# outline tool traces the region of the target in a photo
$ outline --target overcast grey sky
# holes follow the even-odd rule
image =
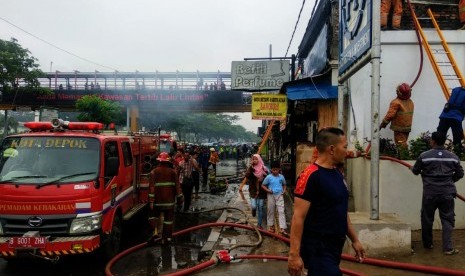
[[[0,38],[6,40],[14,37],[38,59],[42,70],[47,72],[51,70],[91,72],[95,70],[106,72],[115,70],[132,72],[137,70],[141,72],[173,72],[177,70],[185,72],[211,72],[215,71],[229,72],[231,68],[231,61],[239,61],[249,57],[268,57],[271,43],[273,56],[280,57],[285,55],[303,0],[124,0],[0,0]],[[288,56],[296,53],[308,23],[314,2],[307,0],[304,7]],[[248,129],[255,131],[260,121],[252,121],[249,114],[243,122]],[[40,40],[44,40],[56,46],[92,62],[86,61],[64,52]],[[12,24],[30,33],[30,35],[11,25]]]

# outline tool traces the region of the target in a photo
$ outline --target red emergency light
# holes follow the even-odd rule
[[[101,130],[103,129],[103,125],[102,123],[92,122],[69,122],[67,126],[68,129],[73,130]]]
[[[30,122],[24,123],[24,126],[34,131],[43,131],[61,128],[63,129],[76,130],[103,130],[103,124],[95,122],[70,122],[59,120],[55,120],[51,122]]]
[[[33,131],[49,130],[53,129],[52,123],[50,122],[27,122],[23,124],[25,125],[24,126],[32,130]]]

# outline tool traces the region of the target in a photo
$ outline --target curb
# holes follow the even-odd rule
[[[226,205],[229,207],[234,207],[242,209],[247,214],[249,223],[256,224],[257,220],[251,216],[251,210],[248,198],[249,197],[248,188],[242,190],[243,197],[240,195],[238,188],[235,192],[238,194]],[[229,241],[225,243],[222,242],[221,235],[223,227],[213,227],[211,232],[206,242],[200,251],[205,252],[213,251],[216,244],[235,244],[235,239]],[[238,223],[245,222],[245,218],[242,218],[242,214],[236,212],[232,213],[227,210],[224,210],[219,218],[216,222],[226,222],[229,218],[234,217],[239,214],[241,218],[237,220],[240,222]],[[243,206],[236,206],[240,204]]]

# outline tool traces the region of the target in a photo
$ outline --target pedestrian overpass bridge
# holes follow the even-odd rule
[[[251,92],[231,90],[231,72],[225,72],[146,72],[97,72],[63,72],[57,71],[53,73],[48,73],[39,79],[41,86],[51,88],[52,94],[48,95],[34,95],[30,93],[20,93],[13,95],[6,94],[2,95],[1,104],[2,109],[10,109],[20,106],[35,109],[42,107],[53,107],[65,110],[74,108],[76,100],[85,95],[96,95],[107,100],[117,101],[123,106],[142,111],[174,111],[233,112],[251,112]],[[24,82],[18,79],[18,86],[24,86]]]

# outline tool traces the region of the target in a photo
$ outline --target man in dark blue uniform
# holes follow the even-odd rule
[[[301,174],[295,188],[294,214],[292,219],[288,265],[289,275],[301,275],[303,268],[308,269],[308,275],[322,275],[329,276],[342,275],[339,265],[343,246],[347,236],[351,241],[357,258],[360,262],[365,257],[365,251],[355,232],[348,215],[348,190],[341,172],[337,167],[344,163],[347,149],[347,141],[343,131],[338,128],[323,128],[318,134],[316,140],[316,145],[319,155],[315,162],[307,167]]]
[[[464,120],[465,110],[465,87],[457,87],[452,90],[451,95],[442,112],[439,117],[440,119],[437,131],[447,134],[449,128],[451,128],[453,137],[454,151],[459,154],[463,152],[463,146],[461,141],[464,138],[463,133],[462,121]]]
[[[457,254],[458,250],[453,248],[452,239],[452,232],[455,225],[454,199],[457,193],[455,183],[464,176],[464,171],[460,163],[460,160],[457,155],[445,149],[444,145],[446,138],[446,134],[439,132],[432,132],[431,143],[432,149],[424,152],[419,156],[411,171],[416,175],[421,174],[423,182],[423,192],[421,213],[422,235],[423,246],[429,249],[433,248],[433,226],[435,211],[439,210],[442,227],[442,233],[443,251],[445,255],[450,255]]]

